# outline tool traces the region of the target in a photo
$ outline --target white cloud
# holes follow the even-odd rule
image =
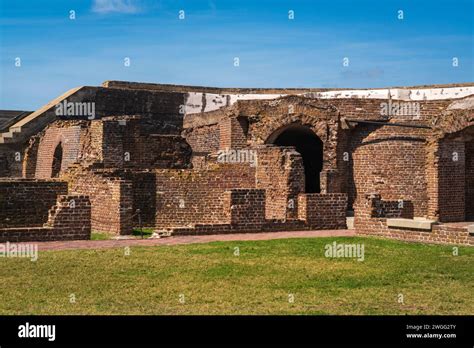
[[[141,11],[136,1],[132,0],[94,0],[92,11],[96,13],[106,14],[109,13],[136,13]]]

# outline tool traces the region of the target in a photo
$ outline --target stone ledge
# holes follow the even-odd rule
[[[412,229],[423,230],[427,230],[431,231],[432,227],[432,225],[437,221],[420,218],[409,219],[403,218],[389,218],[391,219],[387,219],[387,226],[389,227],[400,228]]]
[[[467,226],[468,232],[470,235],[474,235],[474,224],[472,225]]]

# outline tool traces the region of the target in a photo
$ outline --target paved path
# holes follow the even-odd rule
[[[36,242],[39,250],[59,250],[82,249],[116,248],[128,246],[146,246],[169,245],[200,243],[205,243],[219,241],[247,241],[298,238],[332,237],[347,236],[355,236],[355,230],[320,230],[318,231],[302,231],[280,232],[250,233],[210,235],[196,235],[168,237],[157,239],[136,239],[114,240],[101,240],[93,241],[89,240],[71,241]]]

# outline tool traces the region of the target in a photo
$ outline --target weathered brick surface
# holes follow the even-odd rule
[[[219,148],[220,140],[220,133],[218,124],[212,124],[204,126],[197,127],[183,131],[183,135],[192,148],[193,154],[198,153],[216,152]]]
[[[266,219],[295,219],[297,216],[298,206],[298,194],[304,191],[305,183],[303,163],[300,155],[294,149],[281,147],[269,146],[263,146],[254,148],[257,152],[257,159],[256,184],[257,188],[266,190]]]
[[[368,126],[361,129],[353,138],[353,152],[351,160],[353,183],[349,194],[351,202],[355,202],[359,199],[365,200],[364,194],[378,192],[384,201],[403,201],[404,204],[413,206],[415,216],[426,216],[428,203],[426,173],[426,148],[424,135],[427,131],[415,129],[396,127],[380,127]]]
[[[229,189],[240,188],[255,188],[255,169],[247,164],[214,164],[206,169],[198,171],[194,170],[156,170],[156,187],[157,191],[156,206],[156,228],[162,228],[184,226],[199,223],[218,223],[222,221],[223,217],[224,192]]]
[[[222,119],[219,123],[219,149],[240,149],[246,147],[247,143],[248,123],[248,119],[241,117],[231,117]]]
[[[69,239],[89,239],[91,230],[91,204],[89,199],[87,196],[73,195],[61,195],[58,198],[55,206],[50,209],[47,224],[46,222],[45,227],[51,227],[56,230],[64,237],[72,237]]]
[[[92,229],[96,231],[120,234],[131,234],[133,229],[134,222],[133,221],[133,197],[132,182],[113,175],[110,176],[106,173],[85,171],[76,173],[69,181],[70,192],[81,195],[88,196],[92,206],[91,211]]]
[[[439,182],[438,191],[438,198],[439,220],[443,222],[465,221],[465,170],[465,159],[464,142],[450,141],[443,141],[440,145],[439,151],[438,168],[438,178]]]
[[[469,220],[474,220],[474,140],[469,141],[471,142],[466,142],[465,145],[466,173],[465,171],[466,185],[465,199],[466,205],[466,218]]]
[[[191,166],[191,148],[181,136],[169,134],[150,134],[142,130],[142,118],[125,116],[120,118],[112,117],[106,117],[100,120],[87,121],[67,120],[56,121],[32,139],[25,152],[25,156],[23,160],[23,177],[51,178],[53,173],[55,150],[61,146],[62,154],[60,161],[60,176],[72,165],[79,164],[85,167],[92,166],[110,168],[128,168],[139,169],[162,168],[187,168]]]
[[[56,125],[47,129],[38,146],[35,178],[43,178],[47,179],[52,177],[53,160],[56,148],[61,146],[62,150],[62,155],[60,163],[60,168],[62,172],[71,164],[77,161],[79,155],[81,144],[80,146],[81,125],[74,125],[66,126],[62,123],[62,127]]]
[[[180,234],[198,234],[324,228],[341,228],[345,227],[344,210],[355,209],[355,222],[362,233],[414,239],[429,237],[387,228],[385,219],[393,217],[429,217],[443,222],[462,221],[474,217],[474,117],[468,100],[458,100],[464,107],[453,107],[453,100],[420,101],[420,115],[414,120],[401,115],[384,116],[380,109],[389,99],[364,99],[358,98],[318,99],[317,89],[304,96],[291,95],[269,100],[239,100],[231,106],[230,97],[211,100],[202,93],[201,104],[188,104],[190,94],[181,86],[177,90],[148,84],[113,83],[106,88],[83,88],[72,99],[96,103],[96,118],[92,120],[82,117],[59,117],[25,143],[1,144],[0,149],[0,176],[22,175],[26,178],[49,178],[57,172],[60,179],[69,182],[70,192],[90,197],[93,230],[125,234],[137,225],[172,230]],[[218,150],[255,150],[258,162],[254,168],[248,163],[220,163]],[[29,200],[25,197],[9,205],[5,220]],[[429,236],[452,235],[455,231],[439,226]],[[314,139],[310,152],[299,142],[298,135],[304,140]],[[393,126],[394,122],[421,125],[430,129]],[[201,114],[183,114],[183,103],[194,111],[201,106]],[[23,218],[28,227],[37,227],[39,220]],[[383,121],[393,125],[369,125],[362,120]],[[223,107],[206,113],[207,102]],[[62,149],[61,161],[54,161],[56,149]],[[47,196],[50,205],[58,194]]]
[[[326,194],[320,194],[314,193],[312,194],[300,194],[298,197],[298,218],[303,221],[313,229],[342,229],[347,228],[346,223],[347,195],[342,193],[338,194],[334,193]]]
[[[67,183],[59,181],[51,181],[28,179],[0,179],[0,228],[7,227],[28,227],[41,226],[47,221],[48,215],[48,211],[56,202],[57,196],[67,194]]]
[[[42,241],[65,240],[73,240],[90,239],[91,231],[91,206],[88,197],[84,196],[66,195],[59,195],[55,205],[49,211],[48,221],[42,227],[20,227],[0,228],[0,242],[25,242]]]
[[[18,144],[16,143],[10,144],[0,144],[0,177],[22,177],[22,170],[23,166],[22,162],[24,157],[24,150],[26,146],[23,144]]]
[[[248,225],[257,226],[265,224],[265,190],[259,189],[233,189],[224,193],[224,220],[228,219],[228,223],[235,225]]]
[[[364,202],[359,199],[355,212],[355,227],[358,235],[373,235],[414,242],[422,242],[440,244],[451,244],[474,245],[474,236],[469,234],[467,227],[453,227],[443,224],[433,226],[431,231],[397,228],[388,227],[386,222],[387,218],[396,217],[406,217],[401,208],[397,211],[392,204],[387,204],[393,208],[390,210],[386,210],[387,202],[382,201],[379,194],[366,195]]]

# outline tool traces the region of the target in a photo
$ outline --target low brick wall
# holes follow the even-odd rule
[[[303,221],[297,220],[288,220],[284,222],[279,220],[266,220],[265,224],[197,224],[193,227],[181,227],[170,229],[173,235],[205,235],[220,234],[243,233],[258,233],[284,231],[296,231],[311,230]]]
[[[133,201],[132,182],[129,180],[124,180],[119,177],[111,176],[104,174],[85,171],[76,175],[70,182],[70,186],[71,192],[80,195],[89,196],[92,206],[91,216],[92,224],[92,229],[95,231],[119,234],[131,234],[133,230]]]
[[[358,235],[372,235],[405,241],[438,244],[442,244],[465,245],[474,246],[474,236],[470,235],[467,228],[455,228],[444,225],[434,225],[431,231],[423,231],[419,230],[390,228],[386,227],[386,221],[380,221],[375,221],[369,228],[361,229],[355,228]]]
[[[300,194],[298,197],[298,218],[306,223],[311,229],[343,229],[347,228],[346,223],[347,194],[341,193],[334,193],[322,194],[314,193],[312,194]]]
[[[265,219],[265,190],[259,189],[234,189],[225,192],[224,205],[226,219],[224,223],[208,224],[197,224],[192,227],[180,227],[170,229],[173,235],[196,235],[215,234],[238,233],[306,230],[329,229],[346,229],[346,217],[347,195],[342,193],[324,194],[300,194],[298,198],[298,209],[299,219]]]
[[[49,209],[56,203],[57,196],[67,194],[68,190],[66,182],[28,179],[0,179],[0,228],[21,227],[39,227],[46,223]]]
[[[184,226],[191,226],[195,224],[221,224],[227,221],[224,208],[224,192],[236,188],[251,188],[255,186],[255,169],[247,164],[211,164],[203,170],[156,170],[156,228],[163,229]]]
[[[224,193],[224,207],[225,215],[228,219],[230,224],[237,225],[244,225],[259,226],[265,224],[265,190],[259,189],[233,189]]]
[[[386,215],[380,208],[386,206],[381,200],[380,195],[376,194],[366,195],[365,201],[359,201],[355,210],[355,219],[354,224],[357,234],[362,235],[370,235],[406,241],[439,244],[474,245],[474,236],[470,235],[467,228],[456,228],[442,224],[433,226],[431,231],[410,229],[387,227],[387,218],[403,216],[402,210],[395,214],[393,210],[389,210]]]
[[[90,239],[91,233],[91,204],[87,196],[62,195],[59,196],[55,205],[50,209],[47,223],[42,227],[26,227],[4,228],[0,228],[0,242],[18,242],[41,241],[68,240],[86,240]]]

